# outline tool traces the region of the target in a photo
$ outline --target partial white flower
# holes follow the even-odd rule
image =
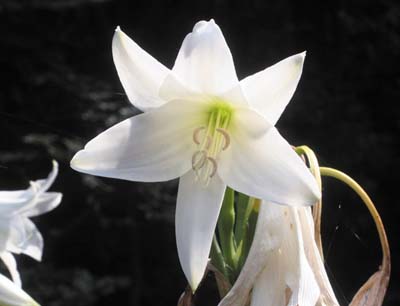
[[[9,306],[39,306],[39,304],[34,300],[24,291],[18,286],[10,280],[4,276],[0,274],[0,305]]]
[[[53,183],[58,173],[58,165],[56,161],[53,161],[53,168],[48,178],[30,182],[30,186],[27,190],[11,191],[0,191],[0,257],[7,267],[15,283],[21,287],[21,282],[14,257],[12,253],[18,254],[23,253],[39,261],[41,260],[43,247],[43,240],[42,236],[34,224],[29,218],[40,215],[52,210],[58,206],[62,197],[61,193],[47,191]]]
[[[260,206],[260,210],[254,240],[244,266],[238,278],[233,287],[224,299],[220,302],[219,306],[245,306],[251,291],[251,306],[304,306],[327,305],[332,306],[339,305],[337,301],[331,286],[314,238],[313,223],[310,207],[287,207],[265,202]]]
[[[165,181],[180,177],[176,213],[176,231],[178,252],[183,270],[193,290],[197,288],[206,268],[213,235],[226,186],[248,195],[277,203],[295,205],[312,205],[321,195],[314,179],[301,160],[275,128],[275,124],[294,93],[301,75],[305,53],[294,55],[263,71],[238,81],[230,51],[219,27],[212,21],[199,21],[184,40],[172,70],[168,69],[147,53],[117,27],[113,41],[113,56],[119,77],[130,101],[144,113],[128,119],[112,127],[93,139],[73,157],[71,165],[75,170],[95,175],[145,182]]]
[[[325,269],[324,263],[314,238],[315,237],[314,230],[314,223],[312,215],[310,208],[298,208],[298,214],[302,232],[304,245],[304,250],[308,261],[313,271],[315,277],[320,289],[320,294],[317,305],[320,306],[339,306],[339,302],[338,302],[331,285]]]

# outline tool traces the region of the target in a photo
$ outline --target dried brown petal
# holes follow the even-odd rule
[[[388,285],[390,276],[390,264],[384,268],[386,269],[381,269],[373,274],[367,281],[359,290],[353,298],[349,306],[382,306],[383,302]]]

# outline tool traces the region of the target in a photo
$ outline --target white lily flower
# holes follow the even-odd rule
[[[56,161],[53,161],[53,169],[47,178],[31,182],[29,188],[25,190],[13,191],[0,191],[0,257],[8,268],[13,279],[17,286],[21,286],[21,280],[17,268],[15,259],[12,253],[18,254],[23,253],[39,261],[41,260],[43,247],[43,240],[42,236],[34,224],[29,218],[40,215],[52,210],[59,205],[62,197],[61,193],[47,191],[53,183],[58,173],[58,165]]]
[[[231,54],[219,27],[212,21],[199,21],[184,40],[172,70],[168,69],[148,54],[117,27],[113,40],[113,56],[119,77],[130,101],[144,113],[128,119],[112,127],[96,137],[74,156],[71,165],[75,170],[95,175],[145,182],[165,181],[180,177],[176,213],[176,230],[178,253],[183,270],[193,290],[197,288],[206,268],[214,231],[226,186],[248,195],[282,204],[299,205],[312,205],[321,195],[314,179],[302,161],[278,132],[274,126],[294,93],[301,75],[305,53],[294,55],[270,67],[239,82],[235,70]]]
[[[29,296],[29,295],[13,282],[6,277],[0,274],[0,305],[7,306],[39,306],[39,304]]]
[[[262,203],[259,214],[254,240],[244,266],[236,282],[225,298],[220,302],[219,306],[244,306],[251,291],[251,306],[307,306],[324,305],[335,306],[339,305],[334,294],[328,278],[314,238],[313,223],[310,207],[287,207],[269,203]]]

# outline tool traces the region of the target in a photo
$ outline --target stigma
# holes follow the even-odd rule
[[[194,129],[193,134],[193,141],[196,145],[197,149],[192,156],[192,168],[196,175],[197,180],[201,182],[205,186],[209,185],[210,180],[214,177],[217,172],[218,166],[218,161],[220,153],[229,148],[231,141],[229,131],[229,126],[232,120],[233,114],[233,108],[227,103],[221,100],[217,100],[207,108],[205,119],[205,124]]]

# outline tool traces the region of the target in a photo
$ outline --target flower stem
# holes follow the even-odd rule
[[[322,190],[322,186],[321,175],[318,160],[313,150],[312,150],[307,146],[303,145],[295,148],[295,150],[299,155],[303,155],[307,158],[309,165],[311,171],[317,182],[319,189]],[[322,207],[322,196],[321,199],[314,205],[312,209],[314,222],[314,238],[321,256],[322,260],[324,259],[322,242],[321,235],[321,229]]]
[[[236,269],[237,263],[235,260],[236,256],[236,246],[234,234],[235,216],[234,194],[234,190],[228,187],[225,192],[225,194],[218,221],[218,230],[219,240],[223,256],[228,267],[229,280],[232,281],[234,277],[233,272]]]
[[[212,246],[210,254],[212,264],[226,277],[227,277],[228,271],[227,273],[226,264],[224,258],[217,240],[216,236],[214,235],[213,239]]]
[[[368,195],[359,184],[350,177],[344,173],[335,169],[324,167],[320,167],[320,171],[321,175],[326,176],[332,177],[343,182],[351,188],[357,193],[364,203],[368,209],[375,223],[378,232],[382,250],[383,256],[382,265],[382,269],[390,273],[390,249],[386,234],[383,223],[377,210],[375,206],[372,201]]]
[[[247,195],[240,193],[238,193],[236,209],[235,235],[236,244],[239,246],[243,240],[245,236],[248,226],[248,218],[252,209],[253,202],[249,200],[251,199]]]
[[[258,217],[259,207],[261,203],[261,200],[254,198],[250,197],[248,203],[247,211],[246,213],[246,217],[244,221],[246,224],[246,229],[244,233],[243,232],[243,237],[242,241],[240,245],[240,256],[238,256],[238,268],[239,274],[245,262],[249,252],[254,236],[257,221]]]

